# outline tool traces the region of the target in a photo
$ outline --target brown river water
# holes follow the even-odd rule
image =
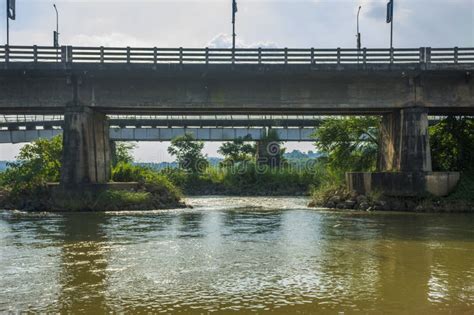
[[[125,212],[61,214],[0,211],[0,313],[25,311],[83,314],[123,313],[206,314],[420,314],[474,314],[474,215],[458,214],[453,215],[397,213],[336,212],[306,208],[305,198],[227,197],[188,198],[194,209],[145,212]]]

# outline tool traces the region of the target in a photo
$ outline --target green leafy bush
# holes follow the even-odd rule
[[[59,181],[61,164],[62,150],[62,136],[56,136],[50,140],[44,139],[40,139],[26,145],[21,148],[16,162],[9,163],[7,169],[2,176],[2,185],[7,187],[11,190],[10,197],[15,200],[20,200],[26,195],[41,195],[45,193],[45,187],[46,183]]]
[[[448,199],[453,200],[461,200],[474,201],[474,173],[470,172],[472,173],[465,173],[461,174],[461,177],[459,182],[454,192],[448,196]]]
[[[181,193],[179,189],[169,181],[167,177],[149,169],[131,165],[126,151],[131,149],[121,145],[120,161],[113,169],[113,179],[118,182],[139,182],[138,191],[121,191],[107,190],[98,192],[87,189],[69,192],[64,192],[60,189],[53,189],[47,186],[47,183],[60,181],[60,174],[62,151],[62,139],[60,135],[50,140],[41,139],[26,145],[21,149],[16,163],[10,163],[8,169],[0,176],[0,206],[7,208],[13,208],[31,210],[73,211],[86,210],[102,211],[107,210],[155,209],[184,206],[180,201]]]
[[[332,179],[337,178],[340,183],[344,180],[346,172],[370,171],[374,171],[376,167],[378,144],[378,135],[380,120],[378,117],[367,116],[367,117],[334,118],[325,120],[317,130],[314,135],[316,148],[325,156],[326,167],[331,175]]]
[[[165,176],[151,169],[146,168],[125,163],[122,162],[112,169],[112,180],[116,182],[137,182],[143,186],[145,190],[154,194],[162,197],[166,200],[179,200],[182,195],[181,191]]]
[[[432,153],[433,170],[438,171],[455,171],[474,172],[474,118],[450,116],[429,128],[430,134],[430,142]]]

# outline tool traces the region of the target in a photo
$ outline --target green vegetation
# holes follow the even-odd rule
[[[136,166],[122,162],[117,165],[113,170],[112,175],[112,180],[116,182],[138,182],[139,185],[143,187],[145,191],[153,194],[154,197],[159,196],[164,203],[178,203],[180,198],[182,197],[181,191],[165,176],[147,168]]]
[[[378,142],[378,133],[379,119],[375,117],[352,117],[345,119],[340,119],[334,118],[326,120],[317,130],[314,136],[316,140],[315,147],[326,156],[325,164],[330,175],[342,180],[346,172],[351,171],[374,171],[376,167]]]
[[[195,195],[211,195],[215,194],[222,195],[301,195],[309,192],[310,188],[318,183],[320,178],[319,171],[316,165],[310,165],[305,169],[300,169],[289,167],[272,168],[268,166],[258,166],[253,160],[248,162],[237,164],[233,166],[219,167],[210,167],[202,172],[196,173],[189,173],[179,169],[166,169],[160,172],[165,175],[176,185],[182,188],[186,194]]]
[[[452,200],[461,200],[474,201],[474,173],[463,173],[457,187],[455,191],[447,197],[447,199]]]
[[[321,204],[335,195],[348,195],[345,186],[345,173],[352,171],[357,172],[374,171],[376,167],[378,143],[378,128],[381,121],[376,117],[367,116],[365,117],[352,117],[344,119],[336,118],[327,119],[317,130],[314,135],[316,141],[315,146],[322,155],[320,161],[322,170],[319,185],[315,185],[311,193],[314,204]]]
[[[429,128],[430,136],[430,141],[432,152],[433,170],[438,171],[451,171],[474,172],[474,119],[463,117],[458,118],[450,116],[444,120]]]
[[[208,167],[208,162],[206,158],[202,153],[202,150],[204,146],[204,143],[200,141],[195,141],[194,137],[190,134],[186,134],[172,140],[168,151],[171,155],[175,156],[179,164],[180,168],[193,173],[204,170]]]
[[[221,162],[221,166],[227,167],[229,166],[233,166],[237,163],[249,161],[255,156],[256,150],[255,146],[252,145],[245,141],[249,139],[239,138],[233,141],[224,143],[219,149],[218,152],[224,156],[224,160]]]
[[[49,182],[55,182],[59,181],[61,164],[60,162],[62,151],[62,138],[58,136],[50,140],[40,139],[30,144],[25,145],[20,151],[16,162],[8,164],[8,168],[2,175],[0,179],[0,185],[3,189],[4,195],[8,195],[8,203],[22,206],[21,205],[28,203],[30,199],[43,200],[46,190],[46,184]]]
[[[132,153],[132,152],[136,147],[136,145],[132,143],[122,142],[111,142],[112,160],[112,165],[115,167],[118,163],[132,164],[134,160]]]
[[[177,157],[180,168],[170,168],[164,169],[160,173],[167,177],[174,184],[182,189],[186,194],[195,195],[208,194],[243,195],[299,195],[308,193],[312,185],[319,182],[319,171],[315,163],[308,163],[304,166],[295,167],[290,162],[281,163],[276,167],[271,167],[257,162],[256,146],[248,143],[247,139],[239,139],[222,144],[218,151],[226,158],[216,167],[212,167],[201,161],[205,158],[201,151],[203,147],[202,143],[194,140],[191,134],[174,140],[169,152]],[[266,139],[268,143],[272,142],[279,143],[275,133],[270,132]],[[284,149],[278,153],[283,156]],[[199,165],[199,167],[192,166]]]
[[[69,211],[109,211],[132,210],[144,210],[159,209],[156,207],[152,207],[152,195],[148,192],[122,191],[107,190],[97,193],[93,193],[89,191],[78,193],[55,193],[50,198],[50,204],[48,210],[59,211],[66,209]]]
[[[76,194],[52,193],[48,183],[59,181],[61,162],[62,142],[60,136],[50,140],[39,140],[22,148],[17,161],[8,165],[8,169],[0,175],[0,207],[45,210],[122,210],[167,208],[180,206],[181,191],[190,195],[298,195],[311,193],[315,205],[333,199],[335,204],[340,200],[351,202],[355,197],[346,192],[344,174],[349,171],[375,171],[377,158],[379,119],[374,117],[352,117],[345,119],[327,119],[314,134],[318,154],[310,158],[300,159],[295,152],[295,158],[283,158],[284,149],[278,151],[278,165],[268,165],[259,158],[259,154],[269,154],[261,149],[269,150],[267,144],[281,144],[275,132],[270,131],[263,145],[257,146],[244,139],[238,139],[223,144],[218,150],[225,158],[219,165],[210,166],[206,156],[202,152],[204,144],[189,134],[173,140],[168,150],[177,160],[179,168],[166,168],[159,171],[147,167],[134,165],[131,151],[135,146],[125,143],[115,143],[113,163],[112,180],[121,183],[139,183],[128,191],[103,190],[93,193],[87,191]],[[428,197],[421,200],[394,200],[407,208],[434,202],[438,204],[457,203],[460,208],[466,205],[461,202],[472,202],[474,187],[474,132],[474,120],[462,117],[449,117],[430,128],[431,142],[434,170],[462,171],[461,180],[455,192],[446,198],[439,199]],[[384,209],[388,206],[381,201],[384,197],[379,194],[373,194],[356,203],[368,205],[381,203],[374,208]]]
[[[316,146],[324,158],[320,159],[322,170],[319,185],[314,185],[312,193],[312,205],[326,204],[340,200],[355,200],[345,188],[344,174],[351,171],[355,172],[374,171],[376,167],[378,144],[378,138],[379,119],[372,117],[360,117],[362,118],[330,119],[324,122],[315,134]],[[423,198],[381,201],[387,199],[380,194],[367,195],[363,202],[368,208],[370,204],[377,204],[373,209],[384,209],[391,205],[395,204],[401,209],[405,208],[412,209],[419,205],[421,209],[441,209],[449,208],[449,203],[453,203],[453,208],[457,211],[461,209],[472,208],[472,204],[466,207],[466,202],[473,202],[474,178],[474,121],[471,117],[450,117],[429,128],[432,153],[433,170],[438,171],[461,171],[461,180],[456,189],[451,195],[445,198],[436,198],[428,196]]]
[[[48,186],[48,183],[58,182],[60,175],[62,148],[62,139],[60,135],[50,140],[41,139],[26,145],[21,149],[16,162],[9,164],[8,168],[0,177],[0,208],[32,210],[63,211],[74,211],[139,210],[144,210],[177,207],[182,207],[180,191],[164,176],[145,168],[133,166],[130,151],[134,147],[124,144],[117,144],[116,158],[113,170],[113,180],[117,182],[137,182],[136,187],[129,191],[102,189],[98,189],[94,191],[86,190],[74,192],[64,192],[53,186]]]
[[[451,201],[459,200],[474,201],[474,118],[448,116],[446,119],[429,128],[432,153],[433,170],[438,171],[461,171],[461,179],[456,189],[447,199]]]

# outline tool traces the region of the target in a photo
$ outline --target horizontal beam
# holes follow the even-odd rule
[[[170,141],[175,138],[186,134],[187,133],[192,134],[196,140],[205,141],[230,141],[240,138],[245,138],[251,141],[261,140],[266,132],[266,128],[110,128],[110,139],[114,141]],[[51,130],[0,130],[0,143],[24,143],[33,141],[40,138],[49,139],[62,133],[62,129],[53,129]],[[283,141],[299,141],[303,142],[314,141],[311,135],[315,132],[315,128],[275,128],[280,140]]]
[[[310,120],[312,119],[225,119],[109,119],[108,121],[110,126],[117,126],[121,128],[134,127],[138,128],[145,127],[165,127],[169,128],[178,127],[200,127],[198,128],[209,127],[215,128],[222,127],[313,127],[317,126],[321,123],[320,119]],[[51,129],[63,126],[64,122],[61,120],[56,120],[52,121],[36,121],[0,122],[0,128],[6,128],[9,130],[16,130],[20,128],[24,128],[30,130],[39,129],[36,127],[41,127],[44,129]]]
[[[152,128],[165,127],[169,128],[180,127],[218,128],[227,127],[245,127],[249,128],[254,127],[260,127],[275,128],[282,127],[287,128],[296,127],[300,128],[309,127],[319,127],[325,120],[325,118],[303,119],[292,119],[288,118],[276,119],[257,119],[253,118],[247,119],[160,119],[136,119],[131,118],[127,119],[108,119],[109,126],[123,128]],[[59,129],[63,127],[64,120],[47,120],[25,121],[19,120],[17,121],[6,121],[0,122],[0,129],[6,129],[11,131],[23,129],[27,130],[48,129]],[[444,116],[434,116],[429,119],[430,125],[434,125],[444,118]],[[339,116],[339,119],[344,119],[344,116]]]

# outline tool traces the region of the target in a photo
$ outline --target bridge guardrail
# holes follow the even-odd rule
[[[359,50],[350,48],[324,49],[311,48],[307,49],[271,48],[240,48],[236,49],[212,48],[165,48],[99,47],[85,47],[63,46],[59,47],[41,46],[6,46],[0,46],[0,62],[67,63],[130,63],[159,64],[164,63],[187,64],[283,64],[368,64],[381,63],[385,64],[416,63],[449,63],[453,64],[464,63],[474,63],[474,47],[433,48],[429,47],[413,48],[364,48]]]

